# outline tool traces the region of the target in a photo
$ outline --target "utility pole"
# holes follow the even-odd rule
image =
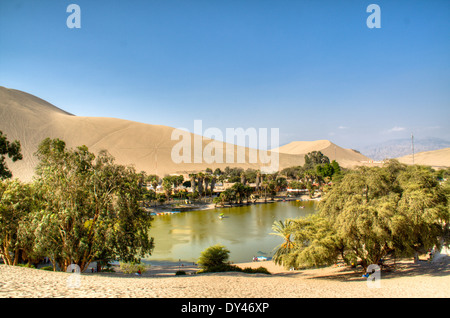
[[[411,134],[412,148],[412,163],[414,166],[414,139],[413,134]]]

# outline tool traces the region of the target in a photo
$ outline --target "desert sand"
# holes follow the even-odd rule
[[[43,298],[63,297],[74,298],[226,298],[335,298],[347,298],[408,297],[445,298],[450,297],[450,272],[448,255],[435,262],[422,261],[415,265],[410,261],[401,261],[394,272],[381,273],[380,288],[368,288],[366,278],[361,278],[361,271],[357,272],[347,267],[330,267],[298,271],[288,271],[274,264],[270,261],[240,264],[241,267],[266,267],[273,275],[260,274],[230,273],[190,274],[198,269],[188,264],[180,268],[189,274],[182,276],[174,276],[175,272],[180,269],[179,265],[154,266],[140,277],[132,274],[114,273],[84,273],[79,276],[79,284],[74,280],[75,274],[0,265],[0,298]]]
[[[437,168],[450,167],[450,147],[442,149],[417,153],[414,156],[414,163],[421,165],[428,165],[432,167]],[[401,162],[407,164],[412,164],[413,162],[412,154],[398,158],[397,159]]]
[[[234,149],[234,163],[226,162],[227,147],[225,142],[214,141],[214,145],[223,152],[223,163],[207,163],[205,159],[200,163],[194,163],[193,156],[194,152],[192,147],[191,163],[174,163],[171,158],[171,152],[173,148],[181,139],[172,140],[172,132],[177,129],[171,127],[159,125],[153,125],[113,118],[75,116],[33,95],[17,90],[0,87],[0,130],[7,135],[8,140],[19,140],[22,147],[23,160],[13,163],[7,161],[8,166],[13,173],[13,177],[26,181],[31,181],[38,160],[34,155],[40,142],[47,137],[63,139],[70,149],[85,144],[92,152],[97,153],[105,148],[115,158],[117,163],[125,165],[134,165],[137,171],[143,171],[161,176],[168,174],[185,174],[202,171],[209,167],[213,169],[219,168],[223,170],[226,166],[258,169],[268,165],[261,162],[259,156],[257,162],[251,163],[249,156],[249,148],[232,145],[230,149]],[[357,165],[359,160],[367,160],[367,158],[353,151],[338,147],[328,141],[308,142],[308,148],[301,151],[288,152],[285,146],[279,148],[279,170],[291,166],[304,165],[304,154],[313,150],[323,151],[331,160],[335,159],[344,167]],[[245,163],[238,163],[237,156],[238,150],[243,150],[245,154]],[[203,138],[203,151],[208,144],[212,148],[212,139]],[[189,133],[192,142],[196,135]]]
[[[320,151],[331,160],[337,160],[341,166],[348,168],[359,165],[371,161],[371,159],[354,150],[342,148],[328,140],[318,140],[316,141],[295,141],[281,147],[273,149],[271,150],[273,151],[285,154],[304,156],[306,154],[313,151]]]

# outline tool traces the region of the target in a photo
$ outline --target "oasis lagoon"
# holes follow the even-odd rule
[[[317,201],[287,201],[274,203],[246,205],[238,207],[220,208],[209,210],[185,212],[168,215],[155,216],[150,233],[155,243],[155,248],[152,255],[142,260],[146,262],[158,261],[176,262],[180,260],[184,262],[196,262],[203,250],[212,245],[221,244],[230,250],[230,261],[234,263],[249,262],[255,257],[262,256],[269,258],[273,255],[275,248],[283,242],[279,236],[271,235],[274,221],[295,218],[304,217],[315,212],[317,207]],[[221,213],[225,214],[223,218],[218,218]]]

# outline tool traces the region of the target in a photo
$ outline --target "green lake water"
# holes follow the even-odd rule
[[[151,256],[147,257],[143,261],[163,261],[176,262],[180,260],[184,262],[196,262],[202,251],[212,245],[221,244],[230,250],[230,261],[235,263],[242,262],[250,262],[254,256],[264,256],[270,258],[275,247],[282,243],[282,239],[277,236],[268,234],[272,232],[272,225],[275,220],[283,220],[287,218],[299,218],[315,212],[317,203],[313,201],[298,202],[294,201],[290,201],[229,208],[221,208],[212,210],[184,212],[170,215],[155,216],[150,233],[155,242],[155,248]],[[220,220],[219,213],[224,213],[225,217]]]

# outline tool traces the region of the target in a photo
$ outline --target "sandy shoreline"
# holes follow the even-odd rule
[[[236,273],[195,274],[175,277],[175,272],[179,269],[179,265],[154,266],[141,277],[132,274],[114,273],[84,273],[79,276],[74,274],[0,265],[0,298],[52,298],[56,297],[71,298],[306,298],[367,298],[387,297],[392,298],[412,298],[416,297],[433,298],[450,298],[450,278],[449,255],[436,262],[421,262],[415,265],[410,261],[403,261],[394,272],[382,273],[380,288],[369,288],[365,279],[348,267],[330,267],[298,271],[287,271],[270,261],[238,264],[242,267],[266,267],[273,275]],[[186,264],[181,269],[192,274],[197,270],[196,266]]]

